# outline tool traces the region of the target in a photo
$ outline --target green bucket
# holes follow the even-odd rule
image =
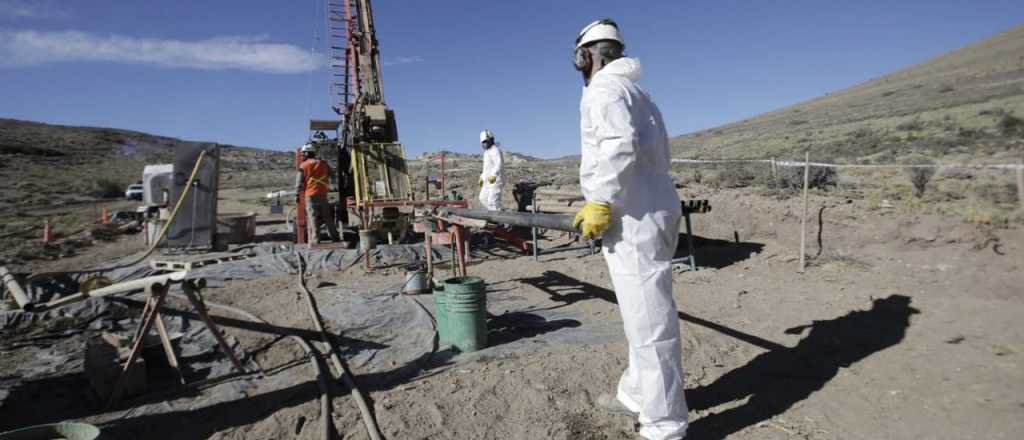
[[[485,285],[483,280],[478,277],[465,277],[463,278],[450,278],[444,282],[445,306],[447,313],[447,327],[448,340],[462,352],[472,352],[485,348],[487,344],[487,334],[486,317],[487,313]]]
[[[81,423],[57,423],[55,424],[39,425],[6,432],[0,434],[0,440],[51,440],[55,439],[68,440],[94,440],[99,438],[100,434],[100,430],[96,427],[92,425]]]
[[[450,342],[448,319],[448,311],[447,313],[444,285],[436,286],[433,292],[435,302],[436,326],[439,340],[443,343]]]

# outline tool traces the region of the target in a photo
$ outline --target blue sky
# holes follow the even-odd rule
[[[578,101],[583,83],[570,64],[571,45],[579,28],[596,18],[611,17],[619,23],[627,40],[627,53],[642,60],[645,76],[641,83],[661,107],[671,136],[712,127],[821,95],[912,64],[1024,23],[1024,4],[1018,0],[966,1],[937,0],[832,2],[798,1],[446,1],[376,0],[374,9],[384,66],[385,97],[397,114],[400,137],[411,155],[441,149],[476,153],[479,130],[492,129],[506,149],[548,158],[578,153]],[[190,139],[287,150],[303,142],[308,117],[330,117],[322,44],[314,44],[314,33],[324,36],[321,0],[172,1],[80,0],[0,0],[0,116],[62,124],[116,127]]]

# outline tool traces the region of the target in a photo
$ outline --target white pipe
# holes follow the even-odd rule
[[[42,312],[74,303],[90,298],[107,296],[112,294],[125,293],[142,290],[157,284],[167,284],[184,280],[189,271],[179,271],[168,274],[147,277],[141,279],[128,281],[96,289],[89,292],[79,292],[50,302],[37,307],[33,311]]]
[[[6,267],[0,266],[0,277],[4,286],[21,309],[28,311],[32,310],[33,306],[21,285],[18,282],[14,275],[10,273]]]

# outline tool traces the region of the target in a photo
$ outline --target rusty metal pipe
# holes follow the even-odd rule
[[[438,209],[438,214],[456,216],[487,221],[492,223],[526,227],[534,227],[571,232],[579,232],[572,225],[573,215],[492,211],[483,209],[476,209],[443,207]]]
[[[0,276],[6,289],[21,309],[25,311],[33,311],[34,305],[29,299],[25,291],[15,277],[10,273],[6,267],[0,266]]]

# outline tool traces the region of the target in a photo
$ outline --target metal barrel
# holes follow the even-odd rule
[[[536,227],[561,231],[578,232],[572,225],[573,215],[514,212],[493,211],[482,209],[452,208],[440,208],[439,213],[443,215],[450,215],[486,221],[493,223],[524,227]]]

